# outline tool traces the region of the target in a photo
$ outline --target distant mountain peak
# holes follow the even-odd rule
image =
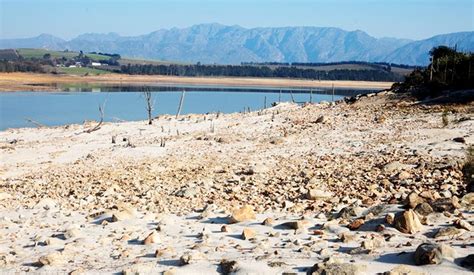
[[[66,49],[115,53],[130,57],[155,59],[175,61],[231,64],[238,64],[242,62],[318,62],[363,61],[389,62],[414,65],[423,65],[428,63],[428,53],[431,48],[439,45],[458,46],[458,49],[465,51],[474,51],[474,32],[462,32],[438,35],[427,39],[416,41],[394,38],[376,38],[361,30],[348,31],[334,27],[299,26],[246,28],[238,25],[229,26],[216,23],[206,23],[183,28],[160,29],[151,33],[137,36],[121,36],[116,33],[85,33],[69,41],[66,41],[48,34],[42,34],[36,37],[21,39],[0,39],[0,48],[45,48],[57,50],[62,50]]]

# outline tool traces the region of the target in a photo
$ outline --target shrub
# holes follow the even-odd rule
[[[466,161],[463,166],[462,171],[465,183],[466,183],[466,188],[467,192],[474,192],[474,145],[471,145],[467,150],[467,157]]]

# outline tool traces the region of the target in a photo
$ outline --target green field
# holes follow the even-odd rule
[[[150,60],[131,58],[121,58],[118,62],[122,65],[128,65],[126,64],[135,65],[171,65],[175,64],[180,65],[190,65],[190,63],[183,62],[169,61],[165,61],[149,59]]]
[[[80,67],[76,68],[62,67],[63,68],[58,68],[56,69],[58,73],[72,74],[75,75],[83,75],[87,74],[92,75],[97,75],[113,73],[109,71],[92,68],[86,67]]]
[[[37,58],[42,59],[45,54],[49,53],[52,57],[57,58],[65,57],[69,59],[70,59],[79,55],[79,53],[78,52],[68,51],[55,51],[44,49],[37,49],[24,48],[20,49],[17,49],[17,52],[22,56],[27,59],[30,58]],[[94,60],[100,61],[101,60],[107,60],[111,58],[109,56],[94,54],[89,54],[85,53],[85,55]]]

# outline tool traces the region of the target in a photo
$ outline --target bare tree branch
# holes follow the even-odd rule
[[[25,120],[35,125],[40,128],[45,127],[46,127],[46,126],[40,123],[29,118],[25,118]]]
[[[182,106],[184,102],[185,92],[185,90],[182,91],[184,92],[182,92],[178,108],[176,116],[176,120],[177,119],[181,112]]]
[[[143,92],[145,98],[147,115],[148,115],[148,124],[151,125],[152,125],[152,119],[153,121],[152,115],[153,107],[155,103],[155,101],[153,100],[151,91],[147,91]]]
[[[101,105],[99,105],[100,120],[97,125],[92,128],[88,129],[83,132],[87,133],[91,133],[100,129],[102,124],[103,124],[104,118],[104,114],[106,102],[105,100],[104,103]]]

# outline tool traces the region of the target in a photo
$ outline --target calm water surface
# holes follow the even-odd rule
[[[105,103],[105,121],[135,120],[146,120],[145,101],[142,92],[122,92],[102,92],[22,92],[0,93],[0,131],[8,128],[29,127],[36,127],[26,119],[33,120],[45,125],[52,126],[76,123],[82,123],[86,120],[99,120],[98,106]],[[263,109],[265,98],[267,107],[271,106],[271,102],[279,102],[280,92],[275,90],[260,91],[251,91],[247,90],[238,91],[186,91],[184,103],[181,114],[195,113],[199,114],[217,112],[229,113],[242,111],[248,107],[252,110]],[[172,91],[158,91],[153,92],[155,103],[154,115],[165,114],[176,114],[182,92]],[[293,97],[296,102],[306,102],[310,101],[310,95],[304,91],[293,92]],[[332,101],[332,95],[313,93],[312,98],[313,102],[326,101]],[[291,93],[281,93],[281,101],[291,101]],[[340,99],[344,96],[336,95],[333,100]]]

